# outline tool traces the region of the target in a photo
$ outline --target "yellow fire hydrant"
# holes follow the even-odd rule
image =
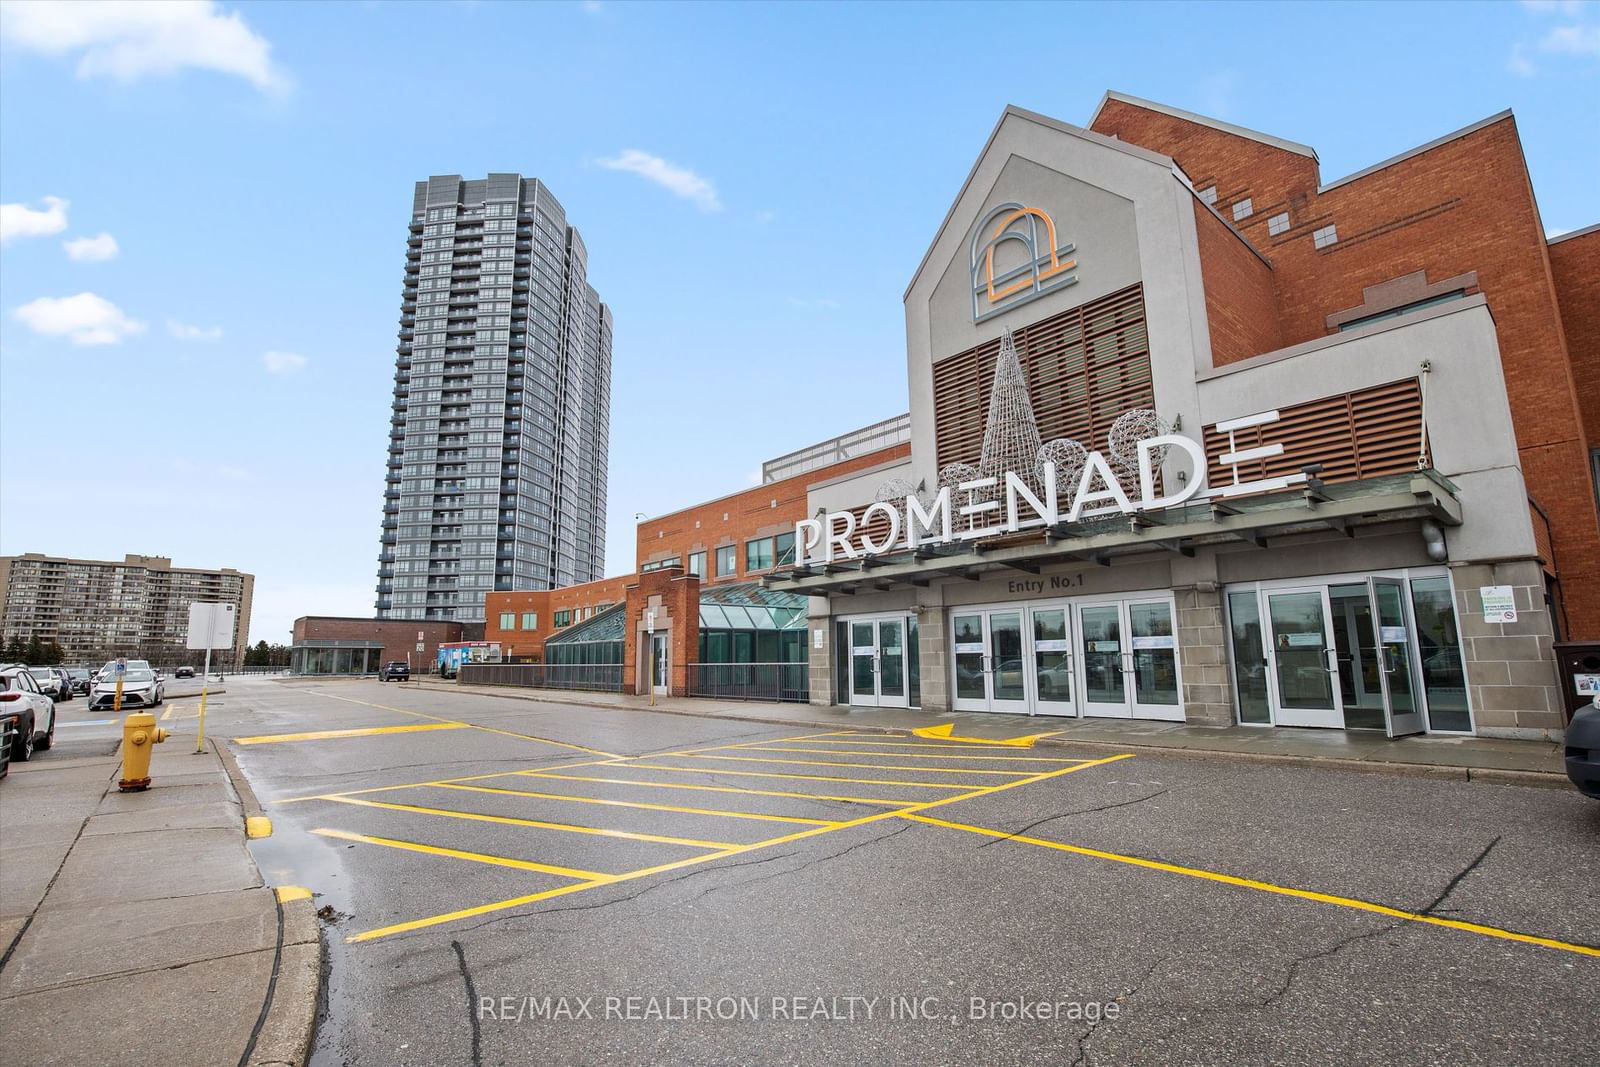
[[[123,776],[118,785],[121,792],[140,791],[148,788],[152,782],[149,774],[153,745],[163,742],[169,737],[168,731],[157,727],[155,716],[145,713],[132,713],[125,718],[123,733]]]

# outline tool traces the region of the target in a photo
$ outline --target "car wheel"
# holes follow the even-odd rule
[[[18,731],[13,740],[10,756],[12,762],[23,763],[30,761],[34,751],[34,724],[31,720],[25,724],[19,723]]]
[[[54,733],[56,726],[57,715],[52,712],[49,728],[42,738],[37,741],[35,746],[38,751],[48,751],[53,745]]]

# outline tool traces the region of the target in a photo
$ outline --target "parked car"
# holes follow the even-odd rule
[[[191,678],[195,677],[195,668],[191,666],[178,666],[174,672],[174,678]]]
[[[59,667],[52,667],[53,672],[58,676],[60,684],[58,702],[71,700],[75,693],[71,676],[66,669]]]
[[[1589,797],[1600,799],[1600,695],[1596,695],[1590,705],[1577,711],[1568,726],[1565,741],[1565,762],[1569,778],[1577,789]]]
[[[134,668],[131,661],[123,677],[121,709],[158,706],[164,701],[164,684],[157,673],[147,668]],[[90,710],[108,709],[115,706],[116,694],[116,673],[113,667],[101,671],[101,681],[97,682],[90,696]]]
[[[73,694],[88,695],[92,684],[93,674],[85,669],[72,669],[67,672],[71,680]]]
[[[55,701],[43,693],[32,671],[21,663],[0,667],[0,707],[7,715],[15,717],[12,737],[8,750],[9,759],[19,763],[27,762],[35,752],[49,749],[52,745],[56,721]]]
[[[387,681],[391,680],[402,681],[410,680],[410,669],[409,664],[403,661],[393,661],[384,665],[380,673],[380,681]]]
[[[40,691],[54,701],[60,701],[66,699],[61,693],[62,683],[54,668],[46,667],[25,668],[33,677]]]

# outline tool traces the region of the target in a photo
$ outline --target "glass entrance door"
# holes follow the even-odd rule
[[[1326,589],[1321,588],[1275,591],[1266,595],[1271,640],[1268,651],[1277,725],[1339,728],[1343,726],[1333,639],[1329,624],[1329,608]]]
[[[1045,714],[1076,715],[1072,644],[1070,637],[1069,610],[1065,607],[1035,608],[1030,611],[1032,626],[1033,673],[1038,711]]]
[[[1079,608],[1079,622],[1084,670],[1083,689],[1083,707],[1085,716],[1132,718],[1132,709],[1128,701],[1124,655],[1122,613],[1120,604],[1101,604]]]
[[[1030,714],[1028,674],[1030,669],[1024,638],[1022,610],[959,611],[952,616],[953,657],[955,665],[955,691],[952,706],[957,710]]]
[[[850,692],[852,705],[903,707],[910,705],[906,671],[906,625],[903,617],[881,619],[857,620],[849,623],[850,652]]]
[[[670,690],[670,644],[666,634],[650,634],[652,661],[651,668],[653,692],[658,695],[668,695]]]
[[[1178,675],[1177,646],[1173,605],[1168,599],[1085,605],[1078,610],[1084,671],[1082,691],[1085,716],[1153,719],[1180,721],[1184,719]]]
[[[1404,587],[1401,581],[1391,578],[1374,577],[1369,579],[1374,616],[1378,624],[1377,641],[1386,720],[1386,732],[1391,737],[1420,733],[1425,729],[1415,690],[1409,635],[1412,631],[1406,612]]]

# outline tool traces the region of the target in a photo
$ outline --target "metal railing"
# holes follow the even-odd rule
[[[802,662],[783,663],[688,664],[688,696],[754,701],[809,702],[809,664]]]
[[[619,663],[600,664],[463,664],[458,673],[459,684],[513,686],[550,689],[621,692],[623,687],[623,665]]]

